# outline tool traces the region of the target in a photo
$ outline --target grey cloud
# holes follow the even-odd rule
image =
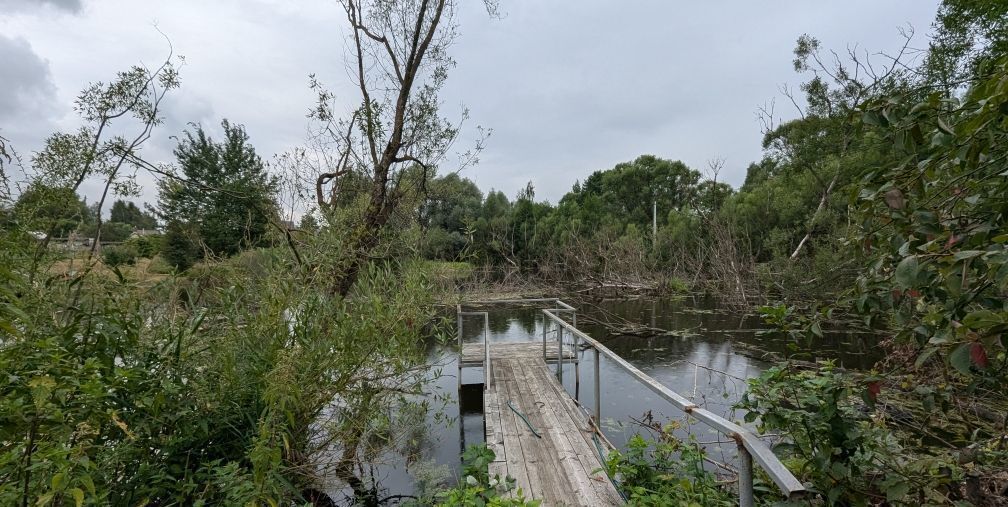
[[[59,111],[57,104],[57,91],[48,63],[36,54],[28,42],[20,38],[9,38],[0,33],[0,96],[0,131],[22,155],[30,158],[30,152],[38,147],[38,141],[49,135],[54,129],[54,122]]]
[[[544,2],[508,3],[503,20],[487,20],[485,14],[467,5],[460,21],[462,36],[453,51],[458,64],[446,84],[446,103],[463,101],[470,107],[473,121],[495,129],[477,169],[464,172],[484,188],[495,187],[512,195],[530,179],[537,188],[537,196],[556,202],[579,178],[646,153],[682,161],[701,171],[714,157],[727,159],[719,178],[737,186],[744,181],[746,165],[762,157],[760,124],[754,119],[757,107],[779,95],[778,88],[784,82],[793,87],[808,76],[797,76],[790,67],[795,39],[805,31],[820,38],[826,48],[842,49],[850,42],[874,50],[887,50],[900,41],[896,27],[911,21],[921,36],[933,18],[936,2],[901,0],[872,6],[878,12],[868,23],[849,5],[789,1],[772,4],[745,2],[666,2],[654,0],[630,3],[583,0],[575,10],[564,4]],[[792,119],[796,113],[778,96],[776,115]]]
[[[9,12],[31,12],[41,7],[50,7],[74,13],[80,13],[83,8],[83,0],[0,0],[0,11]]]
[[[13,120],[48,108],[55,98],[56,90],[48,63],[38,56],[27,41],[21,38],[9,38],[0,34],[0,91],[0,124],[5,124]]]
[[[777,96],[776,116],[785,120],[798,115],[777,90],[784,82],[793,88],[804,78],[794,74],[791,62],[795,39],[804,32],[819,37],[824,47],[842,50],[850,42],[872,51],[890,49],[900,40],[896,28],[910,21],[918,30],[921,45],[939,0],[851,0],[847,2],[697,2],[581,0],[575,9],[563,2],[506,2],[502,19],[489,19],[480,2],[460,2],[460,37],[451,54],[459,64],[451,72],[442,97],[446,114],[455,119],[463,103],[471,114],[457,152],[473,146],[476,124],[495,130],[476,168],[463,171],[485,190],[494,187],[512,196],[530,180],[540,197],[556,202],[577,179],[646,153],[682,161],[699,170],[717,156],[727,160],[719,179],[739,186],[744,179],[747,164],[762,157],[760,125],[755,118],[756,108]],[[175,0],[168,2],[45,0],[0,0],[0,13],[15,7],[22,13],[78,9],[80,16],[11,16],[3,32],[27,37],[52,63],[60,90],[59,112],[69,112],[73,92],[89,81],[106,78],[139,58],[151,61],[163,54],[163,41],[148,29],[135,29],[154,19],[171,38],[177,53],[187,55],[181,86],[165,104],[166,123],[157,130],[144,156],[153,161],[170,162],[173,140],[192,120],[216,130],[222,117],[246,125],[255,147],[265,158],[304,142],[307,110],[314,100],[305,76],[315,72],[349,108],[358,100],[343,61],[345,19],[333,0],[208,2],[204,0]],[[22,78],[1,57],[0,81]],[[16,128],[0,110],[0,125],[6,134]],[[72,114],[59,122],[64,129],[73,128]],[[39,114],[21,111],[21,119]],[[0,97],[10,109],[13,99]],[[45,134],[34,137],[36,146]]]

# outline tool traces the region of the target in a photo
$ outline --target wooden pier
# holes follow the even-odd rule
[[[595,431],[589,418],[566,393],[544,360],[542,342],[494,343],[490,349],[492,379],[484,393],[485,432],[487,446],[496,453],[496,461],[490,465],[490,473],[513,477],[527,499],[540,499],[543,505],[622,505],[621,497],[602,468],[598,451],[608,452],[609,447],[600,440],[596,443]],[[469,365],[482,365],[485,353],[483,344],[465,344],[460,358]],[[553,343],[546,356],[556,359],[558,347]],[[573,349],[565,347],[565,359],[574,359]]]
[[[690,417],[735,441],[738,452],[735,477],[740,507],[754,507],[754,465],[759,466],[788,501],[799,501],[806,493],[806,488],[777,457],[768,445],[748,429],[706,409],[661,384],[577,328],[576,309],[555,297],[504,301],[470,302],[480,307],[496,304],[540,305],[543,318],[542,341],[508,342],[491,343],[488,311],[464,311],[461,304],[457,306],[459,359],[458,364],[459,391],[462,392],[462,368],[479,365],[483,371],[483,401],[486,445],[495,452],[496,459],[489,467],[490,473],[513,477],[526,499],[538,499],[545,505],[621,505],[622,497],[602,468],[602,456],[612,449],[599,427],[601,419],[600,363],[602,358]],[[590,413],[567,393],[562,384],[565,363],[572,363],[576,393],[580,382],[581,355],[590,353],[593,357],[594,386]],[[463,343],[463,317],[482,317],[482,340],[478,343]]]

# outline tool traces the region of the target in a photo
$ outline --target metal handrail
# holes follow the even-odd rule
[[[460,355],[463,347],[462,320],[463,316],[478,316],[482,315],[484,318],[484,330],[483,334],[484,352],[484,365],[483,369],[484,377],[484,389],[488,389],[492,382],[492,369],[490,353],[489,330],[489,323],[488,312],[463,312],[461,309],[461,303],[457,307],[457,335],[459,351]],[[458,362],[458,385],[460,391],[461,389],[462,364],[460,358]]]
[[[753,478],[752,467],[754,459],[788,498],[798,497],[807,491],[803,484],[790,472],[768,446],[750,431],[722,417],[695,404],[690,400],[666,387],[647,375],[602,344],[564,320],[548,309],[542,309],[543,314],[555,323],[592,347],[595,352],[595,395],[596,427],[600,422],[599,353],[603,354],[640,381],[655,393],[696,419],[734,439],[738,445],[740,457],[739,482],[740,506],[749,507],[753,505]],[[558,348],[558,356],[562,359],[562,350]]]

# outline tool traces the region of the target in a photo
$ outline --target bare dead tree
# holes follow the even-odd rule
[[[324,215],[334,210],[340,183],[352,172],[365,175],[368,183],[366,205],[358,223],[351,227],[345,245],[347,258],[332,280],[333,291],[344,296],[350,291],[361,267],[380,240],[382,230],[404,198],[421,190],[428,177],[445,158],[459,137],[461,123],[468,115],[463,111],[461,121],[453,122],[440,115],[438,94],[454,62],[447,53],[459,33],[454,19],[458,6],[453,0],[408,0],[388,1],[342,0],[350,31],[349,40],[348,70],[360,95],[360,105],[342,117],[335,110],[335,97],[313,78],[312,86],[318,93],[318,104],[311,116],[319,122],[315,137],[326,146],[314,182],[316,203]],[[474,148],[457,156],[459,165],[475,163],[485,136],[481,136]],[[496,4],[488,0],[485,4],[491,14],[496,14]],[[421,172],[419,177],[406,177],[411,170]]]

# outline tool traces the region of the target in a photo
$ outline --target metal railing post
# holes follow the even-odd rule
[[[543,319],[543,329],[542,333],[543,343],[543,357],[544,361],[548,361],[547,350],[547,332],[548,328],[551,322],[544,314]]]
[[[575,400],[579,400],[579,389],[580,379],[579,368],[580,360],[579,339],[578,335],[572,333],[573,339],[573,346],[575,377]]]
[[[754,507],[753,474],[753,462],[752,457],[742,442],[738,442],[739,452],[739,473],[738,477],[739,497],[739,503],[740,507]]]
[[[757,435],[741,426],[697,405],[693,401],[670,389],[646,374],[604,345],[578,329],[557,315],[560,311],[543,309],[544,315],[558,327],[558,372],[562,372],[563,359],[562,348],[564,330],[569,331],[575,338],[575,343],[582,341],[593,347],[595,359],[595,419],[600,423],[601,419],[600,386],[600,359],[603,355],[616,366],[630,374],[659,396],[697,420],[736,440],[739,446],[739,500],[742,507],[754,506],[753,477],[754,463],[759,465],[787,498],[792,499],[800,497],[807,492],[806,488]],[[560,379],[562,386],[562,373]]]
[[[601,426],[601,415],[600,392],[600,353],[598,349],[593,347],[594,355],[594,376],[595,380],[594,385],[594,399],[595,421],[596,425],[600,430]]]
[[[485,389],[489,389],[492,381],[492,370],[490,353],[489,348],[489,322],[488,313],[484,313],[484,347],[485,351],[484,372],[484,383]]]
[[[463,339],[462,318],[461,305],[458,305],[457,310],[457,335],[459,351],[459,356],[457,360],[458,371],[457,374],[457,389],[458,393],[461,393],[462,381],[462,355]]]
[[[563,355],[563,327],[558,324],[557,327],[557,335],[558,355],[557,353],[558,360],[557,373],[559,377],[561,386],[563,385]]]

